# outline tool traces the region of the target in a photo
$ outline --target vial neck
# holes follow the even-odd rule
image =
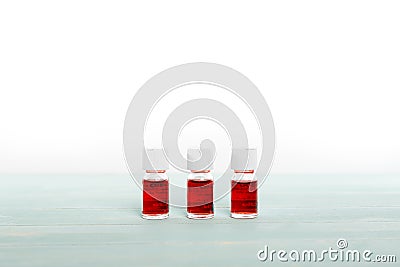
[[[191,173],[210,173],[210,170],[191,170]]]
[[[164,173],[167,171],[165,170],[146,170],[146,173]]]
[[[234,173],[238,173],[249,174],[253,174],[254,172],[254,170],[234,170]]]

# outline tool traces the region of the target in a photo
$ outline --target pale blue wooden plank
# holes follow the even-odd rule
[[[352,248],[369,249],[382,253],[396,254],[400,245],[400,183],[397,175],[364,176],[360,175],[290,175],[272,176],[260,190],[260,217],[254,220],[245,221],[229,219],[229,197],[216,202],[216,218],[208,221],[195,221],[186,219],[184,209],[171,208],[171,217],[163,221],[147,221],[140,218],[140,191],[128,176],[0,176],[0,258],[1,266],[133,266],[175,266],[180,265],[203,266],[257,266],[269,264],[258,262],[256,252],[267,244],[276,249],[325,249],[330,246],[334,246],[337,239],[344,236]],[[299,266],[299,264],[286,263],[282,266]]]

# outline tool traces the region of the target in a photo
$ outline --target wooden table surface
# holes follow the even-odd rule
[[[171,207],[170,218],[160,221],[147,221],[140,218],[140,191],[128,175],[0,175],[0,267],[27,266],[53,267],[69,266],[117,266],[266,266],[272,263],[257,260],[257,252],[266,245],[271,249],[300,250],[309,249],[320,250],[335,247],[338,238],[346,238],[350,249],[370,250],[377,254],[397,255],[397,263],[381,263],[376,266],[399,266],[400,258],[400,175],[271,175],[259,191],[260,217],[252,220],[236,220],[229,218],[229,197],[216,202],[215,219],[203,221],[190,220],[185,217],[185,210]],[[283,263],[275,261],[272,265],[298,266],[303,264],[289,262]],[[346,263],[346,266],[363,266],[363,263]],[[317,264],[340,264],[326,261]]]

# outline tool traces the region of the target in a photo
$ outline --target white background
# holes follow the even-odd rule
[[[125,113],[135,92],[145,81],[164,69],[180,64],[199,61],[214,62],[232,67],[246,75],[259,87],[267,101],[274,117],[277,137],[277,150],[272,173],[392,173],[400,171],[400,128],[399,124],[400,104],[400,1],[202,1],[197,3],[186,1],[40,1],[1,1],[0,7],[0,173],[127,173],[122,152],[122,132]],[[223,147],[227,144],[224,134],[214,128],[197,129],[198,137],[214,134]],[[211,88],[196,88],[194,92],[209,92]],[[195,124],[187,132],[190,137],[196,132]],[[175,97],[176,102],[182,101],[184,93]]]

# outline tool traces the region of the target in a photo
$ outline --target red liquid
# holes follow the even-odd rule
[[[257,181],[232,181],[231,202],[231,213],[252,214],[257,214]]]
[[[169,198],[169,184],[168,180],[155,181],[149,180],[143,180],[143,208],[142,212],[146,215],[156,215],[167,214],[169,211],[169,206],[168,202]]]
[[[214,213],[213,204],[213,180],[188,180],[187,199],[187,212],[192,214],[205,215],[212,214]]]

